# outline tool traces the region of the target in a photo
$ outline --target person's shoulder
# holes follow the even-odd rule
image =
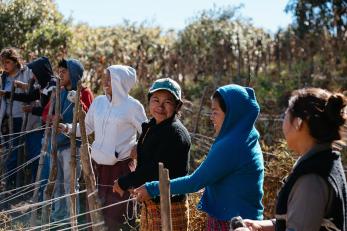
[[[176,128],[182,129],[187,131],[186,127],[183,125],[182,121],[178,118],[174,118],[172,121],[172,126]]]
[[[98,95],[100,96],[96,96],[93,101],[93,103],[97,103],[96,102],[108,100],[106,95]]]
[[[290,195],[289,199],[292,199],[294,195],[302,197],[304,197],[308,195],[322,199],[327,200],[329,194],[332,190],[331,186],[328,183],[325,179],[320,176],[316,174],[310,173],[312,174],[306,174],[302,176],[299,177],[293,186],[292,193],[290,193]]]
[[[26,65],[24,66],[20,69],[21,74],[28,75],[31,77],[32,73],[32,72],[31,68],[30,70]]]
[[[140,111],[144,110],[144,108],[140,101],[130,96],[128,98],[128,102],[127,102],[129,106],[137,110],[142,110]]]
[[[183,124],[178,118],[175,118],[171,124],[171,128],[173,129],[169,129],[175,134],[179,134],[179,136],[183,136],[188,139],[190,140],[190,136],[189,132],[185,126]]]
[[[1,79],[5,79],[9,76],[8,75],[7,73],[3,71],[1,74]]]

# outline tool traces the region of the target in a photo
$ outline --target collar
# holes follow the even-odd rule
[[[323,151],[327,150],[332,149],[332,145],[329,143],[323,143],[321,144],[317,144],[311,148],[308,152],[299,158],[294,165],[294,168],[299,164],[304,161],[310,158],[316,154],[322,151]]]
[[[143,130],[148,129],[146,128],[153,127],[158,128],[166,126],[169,124],[170,124],[175,121],[177,120],[176,115],[173,115],[173,116],[165,120],[158,124],[156,124],[156,122],[154,118],[151,118],[149,121],[149,122],[143,124]]]

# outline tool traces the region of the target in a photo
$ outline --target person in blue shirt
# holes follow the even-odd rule
[[[259,113],[260,109],[255,96],[254,90],[250,88],[233,84],[219,87],[212,97],[212,111],[211,118],[217,136],[206,158],[198,168],[191,174],[187,176],[177,178],[170,181],[170,189],[172,194],[180,194],[196,192],[205,187],[203,195],[197,207],[208,214],[206,230],[229,230],[230,226],[230,219],[236,216],[251,218],[258,220],[263,219],[263,206],[261,202],[263,193],[264,166],[262,152],[258,141],[259,134],[254,125]],[[133,191],[139,201],[145,201],[159,195],[159,181],[151,181]]]

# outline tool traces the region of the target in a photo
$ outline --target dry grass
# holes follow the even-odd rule
[[[200,231],[205,230],[206,218],[206,213],[199,211],[196,206],[198,203],[202,194],[202,192],[197,192],[199,193],[194,193],[189,195],[188,199],[189,205],[189,223],[188,230],[191,231]]]
[[[265,209],[264,212],[264,218],[274,218],[274,213],[277,194],[282,185],[283,180],[290,172],[296,159],[292,155],[288,150],[286,145],[283,140],[277,144],[279,145],[268,147],[262,144],[264,153],[265,167],[264,192],[263,203]]]

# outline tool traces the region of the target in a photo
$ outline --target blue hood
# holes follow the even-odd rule
[[[239,86],[240,85],[231,84],[218,88],[217,90],[222,96],[224,100],[226,105],[226,109],[225,118],[222,127],[218,136],[216,139],[215,143],[227,136],[230,138],[235,138],[239,139],[242,137],[248,136],[254,129],[255,131],[254,125],[260,111],[260,108],[257,102],[255,94],[253,89],[251,88]]]
[[[78,60],[74,59],[68,59],[67,62],[67,67],[69,72],[71,84],[71,90],[76,90],[77,88],[77,84],[80,79],[82,79],[84,70],[83,66]]]

